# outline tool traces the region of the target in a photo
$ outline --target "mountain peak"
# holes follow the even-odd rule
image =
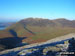
[[[54,20],[65,21],[71,21],[65,18],[59,18]]]

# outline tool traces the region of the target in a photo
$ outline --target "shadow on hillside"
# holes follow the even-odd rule
[[[24,43],[23,45],[22,40],[27,38],[25,37],[8,37],[6,38],[0,39],[0,45],[3,45],[7,48],[4,49],[9,49],[22,46],[25,45],[27,45],[27,43]]]
[[[16,32],[14,30],[10,29],[9,31],[13,36],[18,37]]]
[[[34,35],[36,34],[27,28],[25,26],[24,29],[33,34]]]
[[[18,37],[16,32],[13,30],[9,30],[9,32],[15,37],[7,37],[0,39],[0,45],[6,46],[5,47],[5,49],[9,49],[22,46],[27,45],[29,44],[27,43],[22,43],[22,40],[28,38],[26,37]]]

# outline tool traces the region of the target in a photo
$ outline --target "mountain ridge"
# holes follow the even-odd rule
[[[52,20],[39,18],[26,18],[28,19],[24,19],[18,22],[23,23],[25,23],[25,25],[28,24],[32,24],[33,25],[34,23],[34,26],[40,26],[38,25],[42,26],[44,25],[57,26],[58,25],[59,27],[60,23],[63,27],[69,26],[67,27],[75,27],[73,24],[75,24],[75,21],[73,20],[68,20],[64,18],[61,18]]]
[[[72,21],[64,19],[59,19],[53,20],[38,18],[26,18],[28,19],[24,19],[14,24],[2,31],[0,31],[0,39],[7,38],[15,38],[15,36],[22,38],[23,37],[27,37],[20,42],[22,42],[31,44],[34,43],[44,42],[48,40],[52,39],[59,36],[65,35],[71,33],[75,33],[75,21],[74,20]],[[16,40],[18,40],[17,38]],[[11,44],[13,44],[12,42]]]

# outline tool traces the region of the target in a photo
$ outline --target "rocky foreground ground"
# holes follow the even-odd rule
[[[15,51],[13,52],[20,51],[21,51],[27,48],[36,47],[34,46],[39,46],[51,43],[64,40],[69,39],[73,37],[75,37],[75,33],[70,33],[72,34],[68,34],[63,36],[57,37],[53,39],[49,40],[45,42],[37,43],[24,46],[15,48],[13,49],[11,49],[3,51],[0,52],[0,55],[5,54],[11,52]]]

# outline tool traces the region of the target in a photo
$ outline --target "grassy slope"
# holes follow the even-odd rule
[[[20,23],[17,23],[6,29],[7,30],[12,29],[16,32],[18,37],[30,37],[28,36],[32,34],[30,33],[26,30],[24,29],[24,25]]]
[[[4,31],[0,31],[0,38],[4,38],[11,37],[15,37],[11,34],[10,33],[8,30],[2,30]]]
[[[32,30],[32,31],[36,33],[35,36],[32,37],[32,39],[37,40],[38,39],[42,39],[40,40],[44,39],[47,40],[60,36],[71,33],[74,33],[75,31],[75,29],[73,28],[57,28],[45,27],[33,27],[35,26],[31,27],[29,26],[28,28]]]
[[[74,28],[70,28],[64,27],[66,28],[58,27],[43,27],[33,26],[29,26],[29,25],[25,27],[34,33],[36,34],[33,34],[29,32],[27,32],[29,31],[25,29],[23,24],[19,23],[18,23],[9,28],[7,29],[14,29],[12,30],[16,31],[17,35],[20,37],[29,37],[26,39],[22,41],[26,42],[30,42],[28,43],[36,42],[40,42],[48,40],[56,37],[61,36],[66,34],[73,33],[75,32],[75,29]]]
[[[74,28],[66,27],[64,29],[63,27],[56,27],[57,26],[53,27],[52,26],[50,27],[50,26],[46,26],[46,27],[45,26],[40,27],[40,26],[33,26],[33,25],[30,26],[30,25],[26,25],[26,26],[23,23],[20,23],[20,22],[17,23],[6,29],[5,31],[0,31],[0,34],[3,34],[3,36],[2,37],[6,37],[7,36],[8,37],[8,36],[12,36],[12,34],[10,34],[10,32],[8,31],[9,29],[13,29],[17,34],[18,37],[29,37],[27,39],[23,40],[24,42],[34,43],[34,42],[42,42],[42,41],[46,41],[46,40],[52,39],[52,38],[58,37],[58,36],[61,36],[66,34],[73,33],[75,32],[75,29]],[[55,22],[58,26],[61,26],[58,22]],[[8,34],[5,36],[5,34]],[[25,28],[25,27],[27,27]],[[26,29],[26,28],[28,28]],[[27,29],[29,29],[27,30]],[[30,30],[28,31],[28,30]],[[30,31],[32,31],[30,32]],[[2,33],[2,32],[4,32]],[[33,33],[35,33],[33,34]],[[1,36],[1,35],[0,36]]]

